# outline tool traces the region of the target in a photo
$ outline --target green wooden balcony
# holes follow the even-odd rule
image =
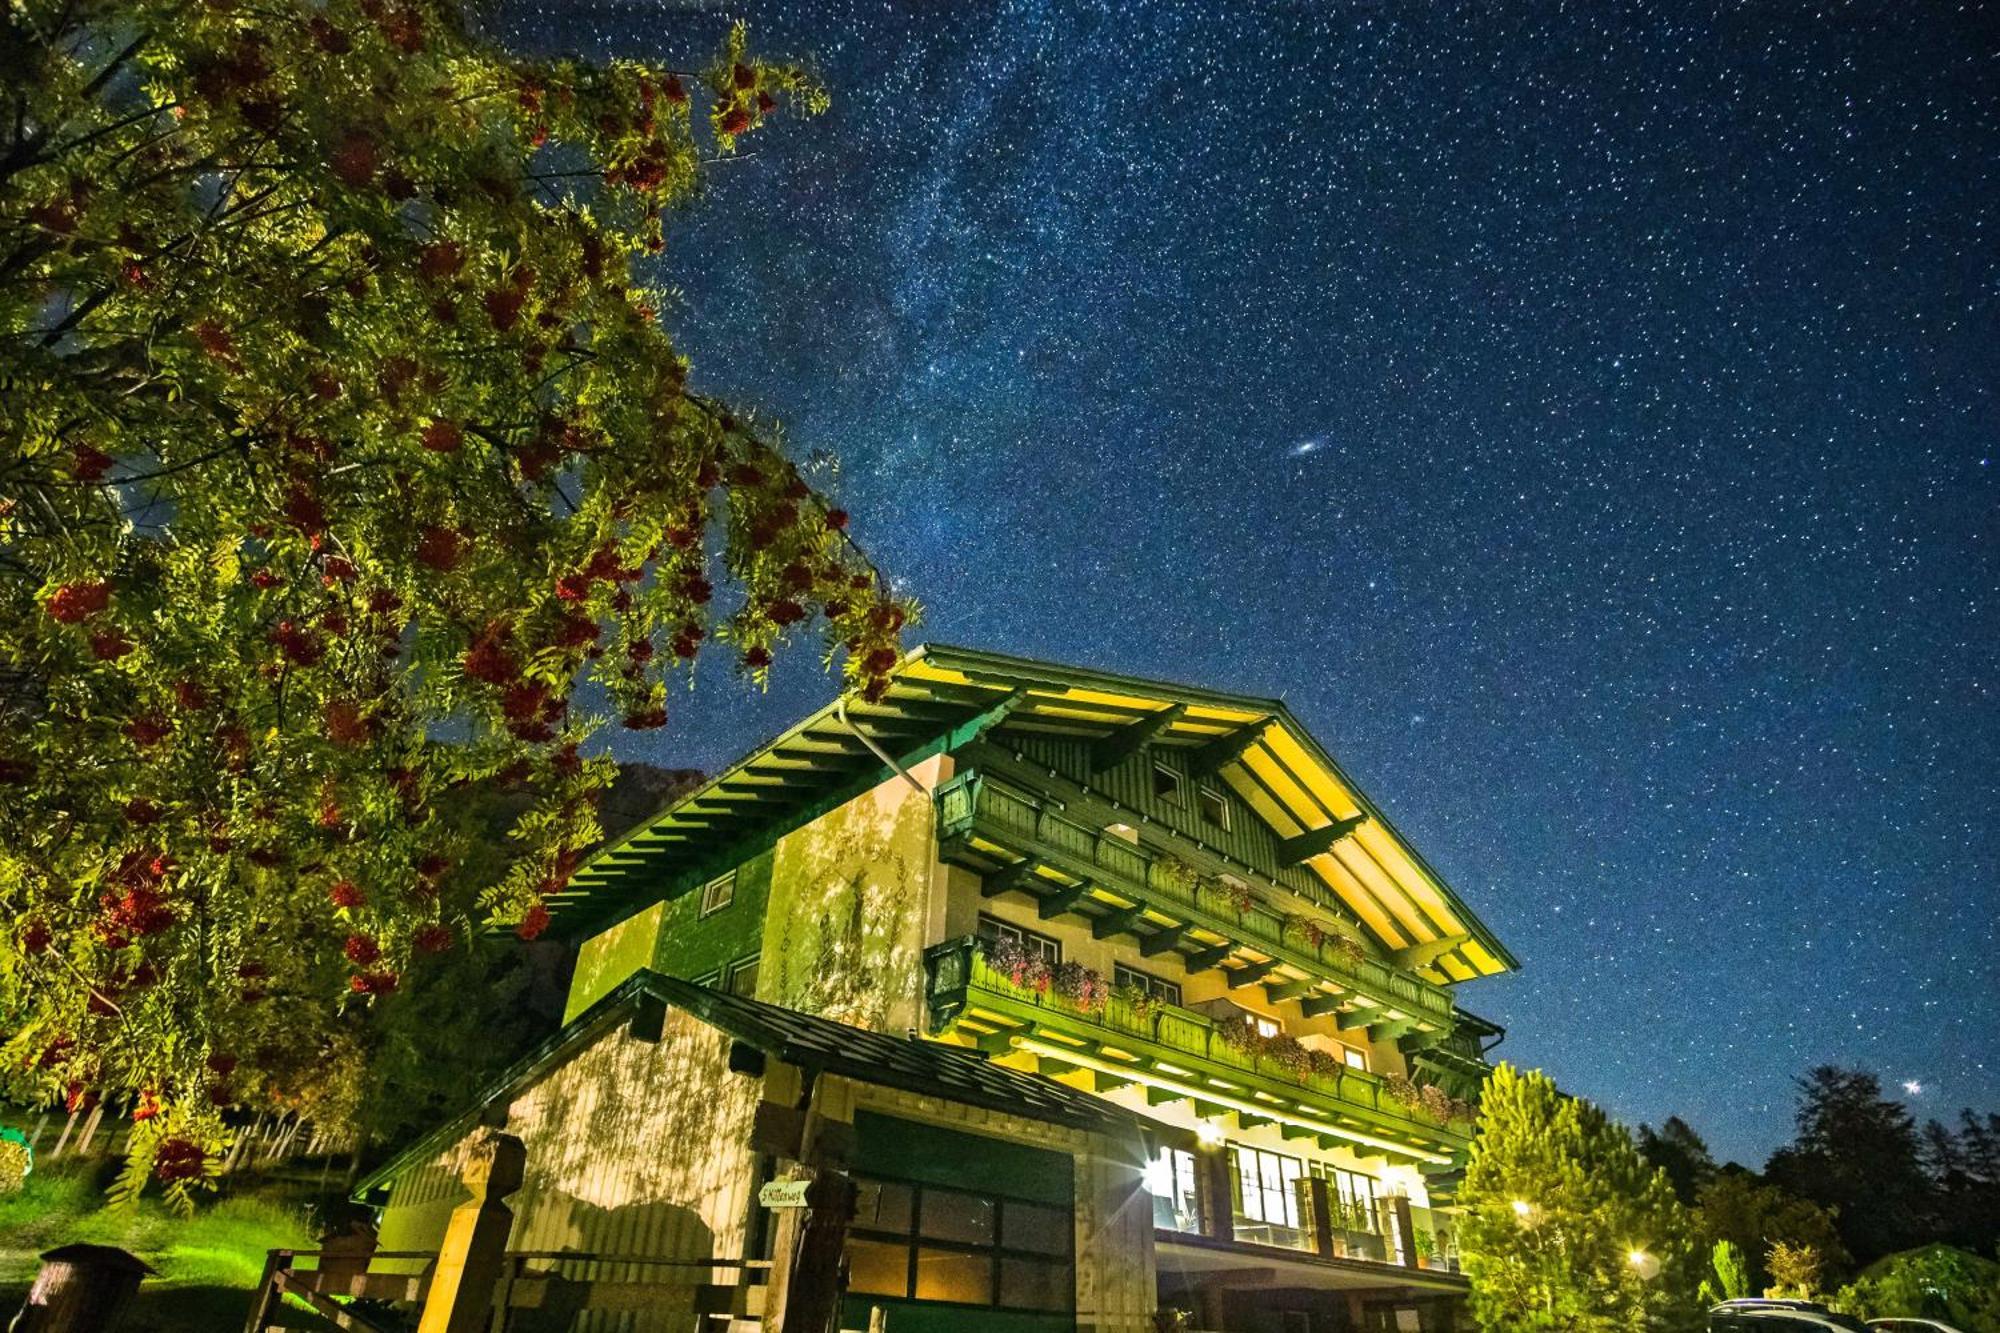
[[[1054,807],[973,769],[940,786],[935,794],[940,850],[945,859],[981,872],[989,895],[1017,889],[1036,895],[1044,918],[1067,912],[1088,916],[1099,938],[1121,933],[1137,939],[1142,955],[1175,953],[1190,973],[1222,967],[1234,986],[1261,985],[1272,1003],[1297,1002],[1305,1016],[1333,1015],[1341,1029],[1368,1029],[1370,1040],[1396,1040],[1409,1052],[1450,1040],[1457,1020],[1449,991],[1361,953],[1329,916],[1312,931],[1301,931],[1301,915],[1284,916],[1261,901],[1237,901],[1208,882],[1190,882],[1184,863],[1117,835],[1079,823]]]
[[[1467,1125],[1447,1123],[1393,1098],[1387,1079],[1328,1060],[1311,1067],[1245,1047],[1224,1034],[1221,1021],[1177,1006],[1149,1001],[1115,990],[1086,1001],[1065,994],[1061,979],[1047,986],[1018,983],[990,961],[979,938],[970,936],[931,947],[925,956],[932,1033],[965,1039],[995,1054],[1024,1053],[1034,1056],[1042,1073],[1086,1072],[1098,1093],[1137,1084],[1152,1105],[1189,1100],[1200,1114],[1219,1120],[1232,1115],[1240,1126],[1275,1125],[1287,1136],[1433,1166],[1449,1166],[1468,1144]]]

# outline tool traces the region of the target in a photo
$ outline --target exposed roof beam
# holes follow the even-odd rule
[[[1140,951],[1142,956],[1150,958],[1172,950],[1180,941],[1188,929],[1187,925],[1183,924],[1158,929],[1140,941]]]
[[[1114,910],[1092,921],[1092,938],[1100,940],[1131,932],[1133,926],[1143,919],[1146,908],[1143,903]]]
[[[1270,720],[1266,718],[1245,725],[1230,733],[1209,742],[1191,752],[1188,763],[1191,776],[1198,779],[1211,776],[1225,766],[1241,757],[1243,753],[1261,737]]]
[[[1316,978],[1288,980],[1273,984],[1266,984],[1264,988],[1267,998],[1273,1005],[1304,997],[1310,994],[1317,986]]]
[[[1044,894],[1038,906],[1038,914],[1041,919],[1048,920],[1073,910],[1091,888],[1089,881],[1083,881],[1076,884],[1057,888],[1054,892]]]
[[[1234,944],[1226,943],[1185,955],[1185,969],[1191,975],[1220,966],[1234,950]]]
[[[1275,970],[1280,961],[1274,958],[1227,971],[1226,978],[1231,989],[1236,989],[1256,983]]]
[[[1460,946],[1471,941],[1470,933],[1458,933],[1442,936],[1436,939],[1412,945],[1396,953],[1395,960],[1398,966],[1411,970],[1429,966]]]
[[[982,879],[981,894],[983,898],[996,897],[1003,893],[1017,890],[1032,893],[1036,893],[1036,880],[1044,884],[1050,883],[1036,874],[1034,862],[1028,861],[996,872]]]
[[[1177,703],[1121,727],[1110,735],[1094,743],[1090,752],[1090,769],[1093,775],[1102,773],[1116,766],[1137,752],[1180,718],[1186,712],[1186,705]]]
[[[1282,865],[1295,866],[1314,856],[1327,852],[1337,843],[1346,838],[1367,821],[1367,814],[1357,814],[1279,841],[1278,847],[1279,859]]]
[[[1308,1018],[1321,1016],[1338,1011],[1343,1004],[1348,1002],[1347,997],[1321,994],[1307,996],[1300,1001],[1301,1013]]]

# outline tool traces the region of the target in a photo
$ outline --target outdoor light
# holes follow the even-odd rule
[[[1202,1143],[1210,1145],[1220,1144],[1224,1138],[1224,1131],[1212,1121],[1203,1120],[1196,1125],[1196,1135]]]
[[[1658,1276],[1661,1266],[1659,1260],[1647,1252],[1639,1249],[1634,1249],[1628,1252],[1628,1261],[1639,1277],[1643,1280],[1649,1281]]]
[[[1641,1266],[1647,1257],[1643,1251],[1637,1250],[1628,1251],[1628,1261],[1634,1268]]]
[[[1524,1219],[1532,1213],[1533,1207],[1528,1201],[1516,1199],[1512,1204],[1513,1210],[1517,1216]]]

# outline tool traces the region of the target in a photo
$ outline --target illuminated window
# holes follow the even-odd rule
[[[1304,1220],[1310,1205],[1305,1200],[1307,1173],[1301,1159],[1232,1143],[1235,1170],[1231,1174],[1233,1203],[1237,1218],[1235,1230],[1239,1239],[1291,1248],[1311,1248]]]
[[[702,888],[699,915],[705,917],[724,909],[732,904],[736,873],[732,870],[707,882]]]
[[[1192,1153],[1182,1149],[1162,1147],[1146,1168],[1145,1181],[1154,1203],[1154,1223],[1157,1228],[1195,1234],[1199,1229],[1195,1175],[1195,1159]]]
[[[1156,762],[1152,768],[1152,784],[1154,796],[1160,800],[1178,804],[1182,802],[1182,780],[1180,774],[1174,769],[1164,764]]]
[[[902,1182],[857,1178],[857,1207],[846,1249],[850,1270],[849,1291],[861,1294],[1031,1311],[1068,1312],[1074,1308],[1073,1221],[1070,1210],[997,1195]]]
[[[1052,967],[1062,962],[1060,941],[988,915],[983,914],[978,917],[977,935],[988,943],[1005,942],[1019,946],[1029,953],[1037,955]]]
[[[1311,1173],[1329,1182],[1330,1205],[1335,1209],[1334,1226],[1339,1229],[1380,1235],[1381,1222],[1376,1179],[1365,1174],[1314,1162]]]
[[[1368,1062],[1366,1053],[1362,1050],[1349,1046],[1342,1046],[1344,1061],[1347,1067],[1364,1071],[1368,1070]]]
[[[1199,790],[1198,797],[1201,814],[1207,822],[1225,831],[1230,828],[1230,810],[1225,797],[1218,791],[1212,788],[1204,787]]]
[[[1254,1029],[1261,1038],[1272,1038],[1278,1036],[1282,1030],[1280,1023],[1276,1020],[1252,1013],[1245,1013],[1243,1017],[1245,1022]]]
[[[1114,981],[1116,987],[1133,990],[1155,1001],[1178,1006],[1182,1003],[1182,992],[1178,984],[1160,979],[1123,964],[1114,964]]]

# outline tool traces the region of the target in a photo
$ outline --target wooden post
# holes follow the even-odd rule
[[[144,1277],[155,1271],[131,1254],[115,1247],[73,1243],[41,1254],[43,1263],[24,1305],[9,1327],[10,1333],[108,1333],[116,1327]]]
[[[77,1112],[70,1112],[63,1129],[50,1155],[51,1161],[60,1157],[75,1127],[77,1119]]]
[[[782,1231],[774,1265],[774,1277],[782,1273],[782,1285],[770,1295],[777,1308],[766,1307],[766,1324],[777,1333],[829,1333],[836,1325],[843,1293],[840,1269],[848,1228],[855,1210],[856,1187],[845,1171],[822,1167],[807,1187],[805,1208],[797,1211],[800,1219]]]
[[[1200,1143],[1194,1154],[1196,1167],[1197,1207],[1203,1233],[1213,1239],[1230,1243],[1234,1238],[1232,1195],[1230,1184],[1231,1160],[1223,1144]]]
[[[102,1118],[105,1103],[100,1100],[92,1109],[86,1121],[79,1141],[74,1151],[76,1156],[82,1156],[88,1153],[93,1138]]]
[[[505,1252],[513,1221],[512,1211],[502,1200],[517,1190],[523,1181],[526,1157],[523,1142],[515,1136],[489,1130],[472,1148],[461,1178],[472,1197],[453,1211],[447,1225],[416,1333],[483,1333],[493,1321],[493,1296],[506,1262]]]
[[[1310,1209],[1316,1252],[1323,1258],[1330,1259],[1336,1257],[1332,1207],[1328,1182],[1324,1177],[1313,1176],[1308,1178]]]
[[[262,1276],[255,1291],[245,1326],[245,1333],[265,1333],[266,1326],[281,1298],[278,1291],[276,1280],[281,1268],[289,1266],[293,1252],[275,1249],[268,1251]]]
[[[1391,1198],[1396,1234],[1396,1241],[1400,1249],[1399,1260],[1403,1266],[1414,1268],[1419,1266],[1414,1237],[1413,1217],[1408,1196],[1396,1195]]]

